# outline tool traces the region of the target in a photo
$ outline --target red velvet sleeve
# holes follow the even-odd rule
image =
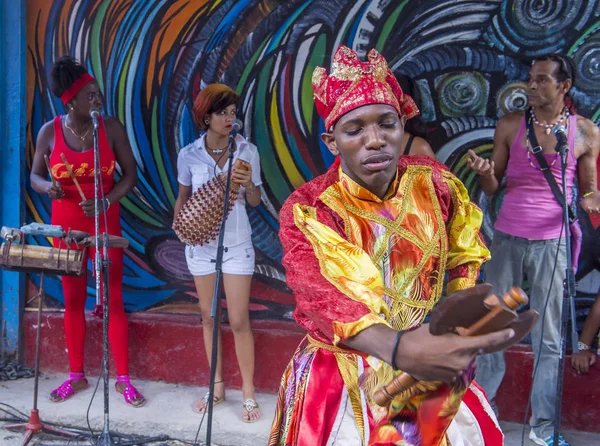
[[[371,314],[369,307],[363,303],[353,300],[341,292],[323,276],[319,261],[309,240],[296,224],[293,211],[294,205],[299,204],[315,208],[318,221],[334,230],[344,238],[343,230],[334,213],[316,198],[324,188],[314,181],[295,191],[285,203],[280,212],[280,236],[284,253],[282,262],[286,269],[287,283],[294,293],[296,301],[294,317],[298,323],[308,331],[311,336],[323,342],[333,343],[336,336],[343,341],[344,337],[334,328],[336,324],[354,324],[362,319],[365,324],[359,324],[363,329],[375,323],[386,323],[383,319]]]

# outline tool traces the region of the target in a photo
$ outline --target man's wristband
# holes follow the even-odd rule
[[[581,196],[581,200],[582,200],[594,194],[594,191],[590,191],[585,193]]]
[[[247,195],[251,195],[255,191],[256,187],[253,182],[252,184],[251,182],[251,186],[245,188],[245,192]]]
[[[399,369],[396,364],[396,357],[399,344],[400,340],[402,337],[406,332],[407,331],[398,331],[396,335],[396,337],[392,352],[391,361],[391,365],[394,370],[399,370]]]
[[[590,349],[590,347],[584,343],[580,341],[578,343],[578,350],[581,351],[585,351]]]
[[[106,196],[103,201],[105,211],[108,210],[111,204],[109,199]]]

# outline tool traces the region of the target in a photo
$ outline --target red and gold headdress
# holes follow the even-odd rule
[[[352,110],[362,106],[373,104],[386,104],[395,108],[399,114],[409,119],[419,114],[419,110],[411,97],[403,93],[401,88],[383,56],[373,49],[368,53],[368,62],[361,62],[356,53],[344,45],[340,45],[335,54],[330,75],[323,67],[315,68],[312,78],[312,83],[316,107],[319,114],[325,121],[325,128],[330,131],[339,118]]]

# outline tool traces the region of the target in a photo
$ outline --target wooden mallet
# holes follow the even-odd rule
[[[53,187],[58,187],[58,185],[55,179],[50,165],[49,158],[47,154],[45,154],[44,157],[45,163],[50,176]],[[62,199],[58,198],[56,199],[59,201]]]
[[[81,188],[77,179],[73,172],[71,167],[68,162],[64,153],[61,153],[61,158],[64,163],[66,168],[69,175],[73,181],[83,201],[87,200],[86,199],[85,195]]]

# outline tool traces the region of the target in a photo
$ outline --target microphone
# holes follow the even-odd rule
[[[90,114],[93,124],[94,128],[96,128],[98,127],[98,123],[99,111],[96,109],[94,108],[90,110]]]
[[[232,125],[231,134],[235,135],[240,132],[243,126],[243,124],[241,120],[239,119],[235,119],[232,123]]]
[[[566,132],[566,128],[562,125],[556,125],[552,130],[553,134],[557,137],[557,144],[554,150],[560,153],[564,151],[564,152],[568,152],[569,150]]]
[[[236,151],[237,147],[235,140],[237,135],[240,131],[242,129],[243,125],[242,121],[238,119],[235,119],[232,123],[231,132],[230,130],[229,137],[229,143],[230,153],[231,155]]]

